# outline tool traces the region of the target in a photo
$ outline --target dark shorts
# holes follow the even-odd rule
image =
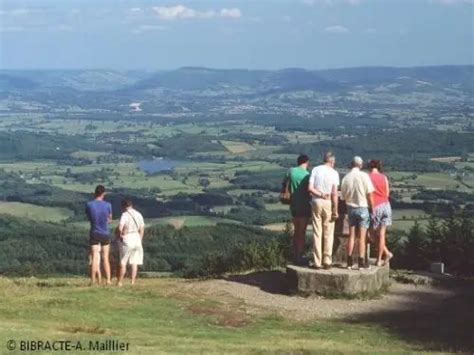
[[[308,201],[308,203],[298,204],[291,204],[290,208],[291,214],[293,218],[303,218],[301,217],[310,218],[311,216],[311,206]]]
[[[110,244],[111,240],[111,236],[109,235],[105,235],[94,233],[90,235],[90,245],[98,245],[105,246]]]

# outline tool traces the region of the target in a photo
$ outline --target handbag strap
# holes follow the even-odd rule
[[[128,210],[127,209],[127,213],[129,213],[129,214],[132,218],[137,228],[137,231],[139,231],[139,229],[140,229],[138,224],[132,213]]]

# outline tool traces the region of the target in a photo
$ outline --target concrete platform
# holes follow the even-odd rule
[[[389,266],[387,263],[384,267],[378,267],[372,264],[370,270],[349,270],[345,268],[335,266],[330,270],[317,270],[306,267],[302,267],[293,265],[287,265],[286,272],[289,287],[291,291],[305,295],[312,294],[316,294],[330,296],[343,296],[345,295],[352,296],[360,294],[374,294],[381,290],[389,284]]]

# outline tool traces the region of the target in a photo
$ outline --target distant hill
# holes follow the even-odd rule
[[[327,80],[334,81],[342,84],[357,85],[375,85],[398,81],[402,79],[409,80],[420,81],[433,84],[452,85],[460,85],[466,88],[474,88],[474,65],[466,65],[464,66],[433,66],[405,68],[389,67],[365,67],[323,70],[317,71],[318,75]]]
[[[436,90],[448,88],[470,91],[474,90],[474,65],[463,66],[435,66],[406,68],[386,67],[369,67],[317,70],[308,70],[297,68],[291,68],[280,70],[213,69],[197,67],[184,67],[176,70],[152,72],[137,71],[89,70],[11,70],[0,70],[0,92],[16,92],[36,90],[50,92],[56,89],[68,89],[80,91],[110,92],[115,91],[128,95],[135,95],[159,89],[164,90],[202,93],[208,91],[232,95],[261,94],[307,90],[324,92],[350,89],[356,86],[371,87],[382,85],[391,85],[405,91],[416,90]]]
[[[10,71],[0,71],[0,91],[24,89],[22,90],[65,88],[81,91],[98,91],[115,90],[119,88],[129,86],[148,75],[150,73],[137,71],[90,70],[14,70]]]

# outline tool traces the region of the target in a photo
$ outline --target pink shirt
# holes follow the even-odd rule
[[[369,172],[369,176],[375,189],[373,194],[375,207],[381,204],[389,201],[388,194],[388,181],[387,177],[383,174],[379,172]]]

